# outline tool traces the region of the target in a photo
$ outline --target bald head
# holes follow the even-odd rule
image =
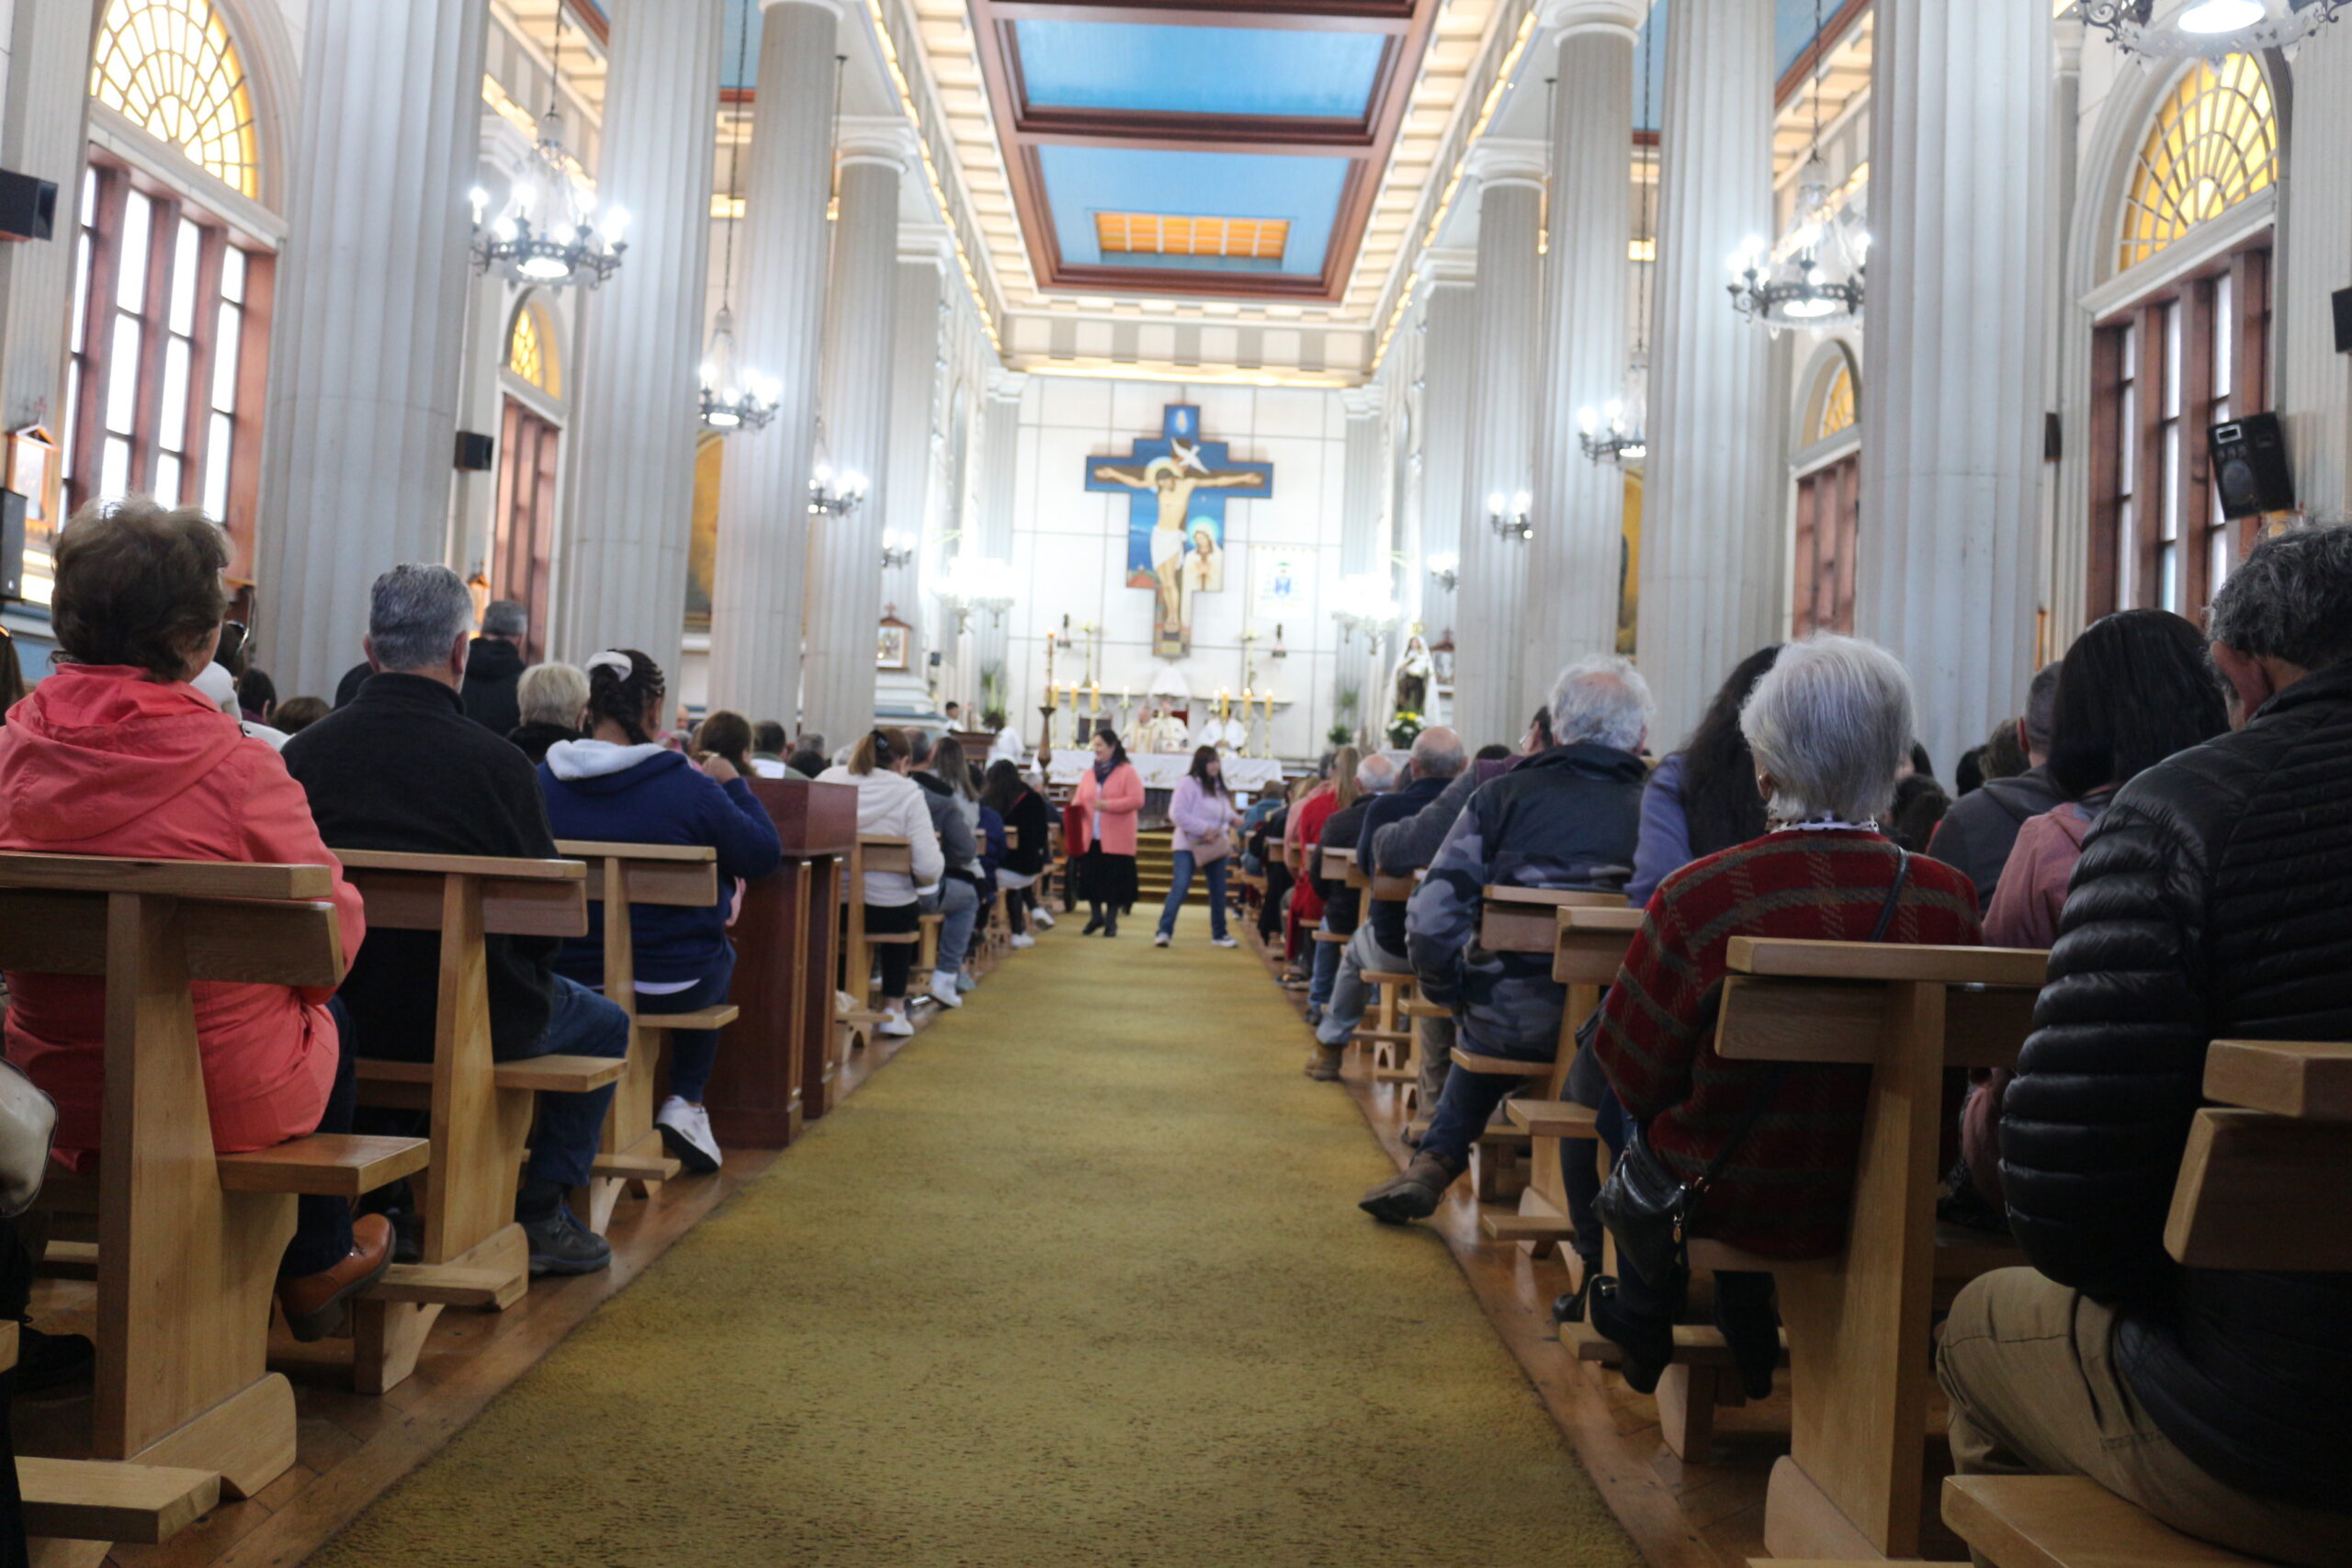
[[[1419,732],[1411,750],[1411,764],[1416,777],[1421,779],[1450,779],[1458,775],[1466,764],[1463,743],[1457,732],[1450,728],[1440,726],[1426,728]]]
[[[1362,759],[1355,773],[1359,789],[1367,794],[1385,793],[1394,787],[1396,782],[1397,769],[1394,761],[1383,754],[1375,752]]]

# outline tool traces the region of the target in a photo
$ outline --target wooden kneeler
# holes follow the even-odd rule
[[[1693,1267],[1765,1269],[1775,1274],[1791,1367],[1792,1450],[1774,1466],[1767,1496],[1765,1542],[1774,1558],[1852,1561],[1917,1557],[1921,1534],[1934,1310],[1939,1294],[1984,1271],[2023,1261],[2018,1250],[1989,1235],[1939,1230],[1935,1216],[1947,1069],[2013,1066],[2028,1032],[2048,955],[2028,951],[1732,938],[1716,1047],[1725,1059],[1869,1066],[1871,1072],[1847,1246],[1841,1257],[1795,1265],[1740,1257],[1716,1246],[1693,1245]]]
[[[2286,1272],[2352,1272],[2352,1215],[2341,1202],[2313,1201],[2314,1195],[2341,1193],[2352,1178],[2352,1043],[2214,1042],[2207,1052],[2203,1089],[2217,1104],[2196,1112],[2164,1233],[2166,1252],[2186,1268]],[[2101,1568],[2114,1563],[2161,1564],[2165,1568],[2251,1568],[2256,1560],[2182,1535],[2093,1482],[2082,1477],[1953,1476],[1944,1482],[1943,1519],[1996,1568]]]
[[[911,842],[902,836],[860,834],[842,888],[849,929],[843,944],[844,990],[854,1004],[842,1016],[842,1022],[861,1037],[885,1015],[874,1005],[873,978],[876,948],[885,945],[917,945],[920,933],[871,933],[865,929],[864,883],[868,874],[893,872],[912,876]]]
[[[537,1092],[585,1092],[619,1079],[626,1060],[553,1055],[503,1064],[493,1060],[484,939],[488,935],[579,937],[587,931],[582,865],[578,862],[339,851],[347,875],[364,895],[370,929],[438,931],[440,937],[434,1059],[424,1063],[363,1058],[358,1071],[361,1103],[429,1111],[431,1161],[417,1187],[424,1223],[422,1262],[398,1266],[357,1305],[352,1359],[357,1392],[380,1394],[408,1377],[443,1306],[502,1310],[521,1297],[529,1281],[526,1241],[512,1213]]]
[[[738,1007],[726,1003],[687,1013],[640,1015],[636,1001],[633,925],[627,913],[636,905],[710,908],[719,894],[714,848],[559,840],[558,852],[586,865],[586,897],[604,906],[604,994],[630,1013],[631,1037],[628,1070],[617,1084],[588,1190],[574,1196],[577,1216],[595,1234],[605,1234],[620,1197],[629,1191],[647,1198],[655,1185],[679,1176],[682,1165],[670,1156],[654,1122],[656,1081],[669,1031],[725,1028],[741,1015]]]
[[[419,1140],[319,1134],[250,1154],[216,1155],[212,1146],[191,985],[201,980],[319,987],[339,984],[343,966],[331,868],[0,853],[0,965],[12,970],[101,977],[107,986],[104,1110],[97,1177],[57,1177],[42,1201],[62,1215],[96,1214],[96,1329],[91,1445],[96,1464],[24,1461],[28,1524],[38,1534],[108,1530],[110,1539],[162,1539],[221,1496],[251,1497],[295,1462],[297,1419],[290,1383],[266,1365],[276,1275],[301,1193],[349,1197],[422,1168],[426,1149]],[[110,1512],[96,1506],[109,1496],[138,1505]]]

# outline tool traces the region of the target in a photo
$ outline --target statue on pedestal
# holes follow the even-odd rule
[[[1408,637],[1402,656],[1394,670],[1392,681],[1393,715],[1410,714],[1426,716],[1434,666],[1432,657],[1423,637],[1418,632]]]

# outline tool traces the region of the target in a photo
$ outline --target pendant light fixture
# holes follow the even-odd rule
[[[1815,58],[1812,99],[1812,141],[1798,195],[1795,225],[1776,247],[1754,238],[1731,258],[1733,307],[1745,318],[1777,333],[1790,327],[1821,329],[1855,324],[1861,321],[1869,239],[1853,209],[1832,197],[1821,154],[1822,105],[1828,51],[1821,0],[1815,0]]]
[[[730,137],[721,302],[700,370],[699,417],[704,427],[723,434],[761,430],[774,419],[780,406],[782,385],[772,377],[742,371],[738,366],[731,300],[736,230],[740,220],[739,170],[741,137]],[[737,62],[748,61],[748,24],[752,7],[746,4],[740,8]]]
[[[1657,48],[1654,35],[1640,60],[1642,107],[1637,131],[1649,130],[1653,140],[1641,143],[1641,220],[1636,231],[1649,242],[1648,260],[1641,275],[1640,304],[1636,315],[1635,339],[1625,375],[1623,396],[1600,408],[1588,405],[1579,410],[1580,441],[1585,456],[1594,463],[1636,468],[1646,460],[1645,420],[1647,345],[1657,261],[1655,211],[1657,164],[1655,130],[1650,127],[1652,61],[1647,51]]]
[[[2080,0],[2077,9],[2086,25],[2100,29],[2119,49],[2144,59],[2221,58],[2233,53],[2253,53],[2292,46],[2352,10],[2352,0],[2198,0],[2162,23],[2154,20],[2155,0]]]
[[[511,184],[506,206],[492,220],[489,194],[478,186],[469,194],[475,239],[473,257],[483,273],[495,271],[515,282],[536,288],[597,287],[621,265],[629,214],[617,205],[597,211],[596,197],[573,177],[576,163],[562,144],[560,102],[563,14],[560,4],[554,17],[548,109],[538,122],[537,141]]]

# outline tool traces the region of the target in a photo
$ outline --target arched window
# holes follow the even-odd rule
[[[1854,428],[1858,422],[1856,389],[1850,363],[1840,363],[1823,396],[1813,436],[1815,442],[1826,440]]]
[[[1843,436],[1833,457],[1809,457],[1815,466],[1798,474],[1791,626],[1798,637],[1823,631],[1849,635],[1853,629],[1858,544],[1860,456],[1850,438],[1859,422],[1857,380],[1852,356],[1841,344],[1835,346],[1833,366],[1812,383],[1818,388],[1805,431],[1808,451]]]
[[[109,0],[98,28],[92,65],[91,96],[158,139],[176,147],[205,170],[246,197],[259,197],[259,184],[252,98],[242,60],[223,20],[209,0]]]
[[[527,302],[516,310],[510,336],[507,367],[518,378],[553,398],[560,398],[560,370],[552,330],[542,308],[537,302]]]
[[[2269,85],[2258,62],[2251,55],[2234,54],[2190,68],[2161,105],[2132,174],[2122,214],[2118,268],[2126,269],[2149,260],[2193,229],[2272,186],[2277,176],[2278,129]]]

